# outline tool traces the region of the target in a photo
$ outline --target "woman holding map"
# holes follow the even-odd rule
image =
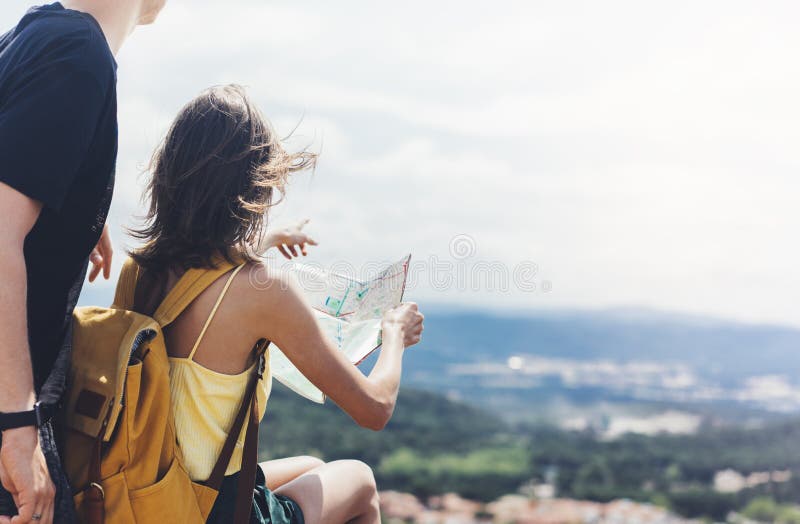
[[[262,234],[274,192],[283,190],[290,174],[313,166],[316,157],[308,152],[286,153],[268,122],[238,86],[212,87],[187,104],[180,112],[153,158],[148,194],[150,205],[145,226],[133,232],[144,244],[130,254],[139,268],[135,310],[150,315],[187,269],[226,265],[233,268],[202,292],[164,332],[170,359],[171,399],[184,465],[193,480],[204,481],[209,475],[238,409],[254,364],[253,345],[263,339],[275,345],[304,376],[362,426],[380,431],[392,416],[399,387],[404,349],[420,341],[423,317],[414,303],[405,303],[386,312],[380,320],[382,351],[371,373],[366,377],[341,353],[316,322],[315,313],[297,285],[288,276],[262,264],[257,255],[272,246],[295,256],[314,243],[299,227],[266,235]],[[371,469],[362,462],[348,460],[325,463],[309,456],[263,462],[258,470],[251,522],[292,523],[380,523],[375,481]],[[208,522],[229,522],[236,495],[236,481],[242,467],[240,439]],[[256,393],[259,416],[263,416],[271,384],[268,364]]]

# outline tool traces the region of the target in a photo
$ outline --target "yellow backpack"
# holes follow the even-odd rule
[[[214,503],[242,426],[247,425],[234,523],[249,522],[257,463],[258,413],[255,391],[265,367],[264,353],[269,343],[265,340],[258,341],[254,350],[259,360],[248,385],[244,399],[212,474],[205,483],[193,482],[183,467],[170,405],[169,364],[162,329],[173,321],[201,292],[234,266],[221,261],[216,269],[192,269],[186,272],[151,317],[132,311],[139,267],[130,259],[124,264],[112,308],[90,307],[75,308],[74,317],[73,350],[64,409],[64,465],[75,494],[74,499],[79,521],[89,524],[129,524],[204,523]]]

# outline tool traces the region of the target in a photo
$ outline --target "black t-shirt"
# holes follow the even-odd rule
[[[117,149],[116,64],[99,24],[88,14],[66,9],[56,3],[30,9],[17,26],[0,38],[0,181],[43,204],[41,214],[25,241],[24,249],[28,283],[28,328],[37,392],[46,379],[64,340],[85,276],[88,258],[102,231],[112,196]],[[0,216],[15,211],[3,208]]]

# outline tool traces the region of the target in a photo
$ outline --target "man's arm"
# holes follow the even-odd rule
[[[37,219],[42,207],[40,203],[31,199],[0,181],[0,209],[4,210],[3,218],[0,222],[0,312],[0,385],[0,412],[26,411],[32,409],[35,399],[27,326],[27,274],[24,256],[24,241]],[[52,522],[54,490],[39,443],[38,433],[36,427],[24,427],[3,431],[0,447],[0,481],[5,489],[11,493],[17,506],[21,522],[29,522],[33,514],[42,514],[41,522]],[[9,520],[0,514],[0,524]]]
[[[27,276],[23,250],[25,238],[35,223],[41,210],[41,204],[0,182],[0,209],[11,211],[3,214],[3,219],[0,223],[0,277],[0,383],[4,384],[0,392],[0,412],[24,411],[31,409],[35,400],[32,370],[28,342],[26,305],[27,295]]]

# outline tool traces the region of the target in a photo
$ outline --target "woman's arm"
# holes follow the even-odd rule
[[[378,429],[382,429],[391,417],[393,412],[400,384],[402,368],[402,359],[405,348],[418,343],[421,337],[424,316],[420,313],[415,303],[404,303],[385,314],[382,321],[382,347],[379,357],[368,378],[380,385],[382,398],[389,398],[388,410],[385,414],[385,419]]]
[[[381,430],[392,416],[399,387],[404,349],[420,341],[423,317],[414,303],[405,303],[387,313],[382,320],[383,344],[379,359],[369,376],[364,376],[321,331],[310,306],[304,298],[299,286],[289,277],[272,274],[268,268],[266,278],[259,278],[258,282],[267,284],[251,288],[252,303],[247,309],[252,317],[247,324],[262,327],[257,336],[266,338],[275,343],[302,373],[360,425],[375,430]],[[252,269],[263,275],[264,267]]]

